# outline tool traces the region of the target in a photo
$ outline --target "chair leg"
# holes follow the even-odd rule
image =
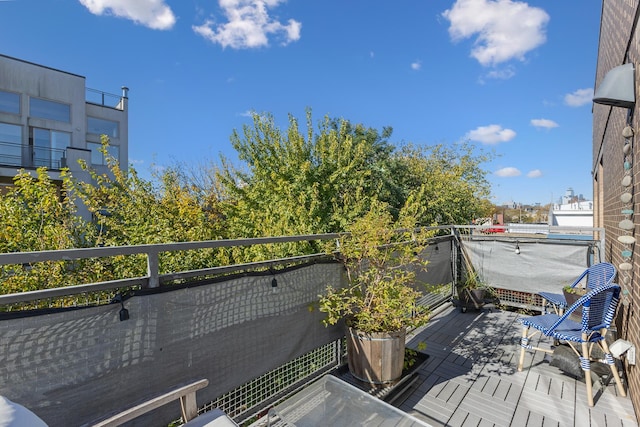
[[[542,309],[543,309],[542,313],[544,314],[548,314],[549,312],[549,306],[551,305],[546,299],[542,298]]]
[[[520,343],[521,347],[521,350],[517,370],[522,372],[523,368],[524,361],[525,355],[525,350],[530,347],[529,342],[528,334],[529,328],[528,326],[523,325],[523,330],[521,339]]]
[[[584,373],[586,388],[588,406],[593,407],[594,405],[593,391],[592,380],[590,372],[590,367],[589,346],[585,339],[582,343],[582,355],[580,358],[581,368],[583,369]]]
[[[626,393],[621,381],[621,379],[614,359],[608,347],[606,340],[602,340],[600,343],[605,356],[605,361],[609,366],[614,377],[618,391],[621,396],[626,397]]]

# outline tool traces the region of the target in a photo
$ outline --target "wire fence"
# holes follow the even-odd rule
[[[268,409],[320,375],[337,368],[343,364],[344,344],[340,339],[316,349],[269,372],[221,396],[216,400],[204,405],[200,410],[201,413],[217,408],[222,409],[239,423],[243,425],[253,424],[267,416]]]

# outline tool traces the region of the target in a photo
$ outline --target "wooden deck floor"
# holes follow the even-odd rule
[[[630,399],[618,395],[613,380],[594,383],[595,405],[592,409],[587,406],[585,384],[549,365],[546,353],[528,351],[523,372],[517,372],[517,361],[520,349],[519,342],[522,328],[518,318],[522,314],[496,309],[461,313],[451,306],[435,316],[425,328],[417,331],[407,339],[408,346],[416,349],[421,341],[427,344],[423,352],[430,356],[417,372],[417,378],[410,387],[394,404],[403,410],[435,426],[465,427],[470,426],[526,426],[625,427],[638,425]]]

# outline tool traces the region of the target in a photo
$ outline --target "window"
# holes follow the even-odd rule
[[[102,119],[91,117],[87,117],[87,132],[91,134],[100,135],[106,135],[111,138],[118,138],[118,122]]]
[[[87,146],[91,151],[91,163],[94,165],[107,165],[107,161],[105,157],[102,152],[102,144],[100,143],[87,142]],[[108,145],[107,148],[107,154],[112,157],[116,160],[119,160],[119,146]]]
[[[0,91],[0,111],[15,114],[20,114],[20,95],[15,93]]]
[[[71,145],[71,135],[70,133],[38,128],[31,128],[30,137],[30,145],[32,149],[33,161],[33,166],[37,167],[44,166],[53,169],[59,169],[64,166],[62,160],[66,155],[66,148]]]
[[[22,128],[23,127],[4,123],[0,123],[0,164],[7,165],[18,166],[22,166]]]
[[[70,105],[33,97],[30,100],[29,112],[30,116],[44,119],[48,119],[63,122],[70,123]]]

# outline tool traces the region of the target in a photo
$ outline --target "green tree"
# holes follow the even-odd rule
[[[421,219],[421,225],[466,224],[476,217],[487,215],[491,207],[487,200],[490,193],[490,185],[486,177],[488,172],[481,167],[494,156],[481,150],[478,154],[469,142],[448,145],[418,146],[410,144],[403,146],[394,157],[393,174],[401,191],[406,194],[421,186],[425,194],[425,214]]]
[[[307,111],[306,132],[301,131],[296,119],[290,116],[288,129],[283,132],[275,124],[272,116],[253,115],[253,127],[245,126],[242,133],[234,132],[231,141],[245,167],[237,169],[224,159],[220,179],[225,187],[228,197],[222,205],[233,237],[252,237],[344,231],[355,220],[369,211],[372,201],[377,200],[387,203],[395,220],[411,193],[419,189],[424,195],[425,213],[422,219],[422,225],[466,223],[487,208],[481,201],[489,195],[486,173],[480,166],[491,157],[484,153],[475,154],[471,144],[438,145],[431,147],[402,146],[399,150],[389,143],[392,128],[384,128],[381,132],[361,125],[353,125],[349,121],[324,118],[315,133],[310,110]]]
[[[290,115],[288,128],[284,133],[275,125],[273,117],[254,114],[253,127],[245,126],[241,134],[235,130],[230,140],[240,159],[246,165],[245,169],[236,168],[224,159],[221,178],[229,196],[225,208],[232,228],[237,236],[249,237],[343,231],[345,226],[368,210],[372,200],[379,199],[388,202],[395,191],[387,164],[394,148],[386,141],[391,134],[391,128],[385,128],[382,132],[346,121],[326,118],[319,124],[317,135],[313,129],[312,115],[307,111],[307,133],[301,131],[296,119]]]
[[[46,168],[38,168],[34,177],[24,170],[19,171],[14,180],[13,184],[0,198],[0,214],[2,221],[0,228],[0,252],[19,252],[71,248],[76,247],[81,244],[81,237],[85,224],[76,214],[73,194],[70,190],[70,182],[66,171],[61,171],[61,181],[59,185],[52,181],[48,174]]]
[[[65,249],[92,246],[91,227],[77,215],[75,200],[71,178],[66,170],[60,171],[60,180],[57,184],[50,178],[46,168],[38,168],[34,177],[24,170],[19,171],[14,180],[13,185],[0,195],[0,216],[2,220],[0,227],[0,253],[24,252]],[[81,283],[86,278],[94,278],[87,262],[49,261],[22,265],[7,265],[0,267],[0,293],[4,294],[65,286]],[[70,270],[78,273],[70,276]]]
[[[135,169],[129,168],[128,172],[123,172],[115,159],[108,157],[109,173],[100,174],[84,165],[90,171],[93,182],[77,182],[77,194],[93,215],[96,229],[95,244],[101,246],[116,246],[211,240],[219,237],[218,232],[220,228],[219,219],[210,217],[193,191],[185,187],[175,169],[167,169],[156,178],[156,183],[140,178]],[[216,266],[217,260],[213,250],[196,250],[192,251],[161,253],[159,259],[161,273]],[[124,270],[119,273],[126,275],[146,275],[146,263],[143,257],[135,256],[118,260],[117,265]],[[108,142],[105,138],[103,142],[104,155],[108,155],[105,149]]]
[[[156,183],[141,179],[133,168],[126,172],[122,171],[117,161],[106,154],[108,139],[103,139],[103,151],[109,161],[109,173],[99,174],[83,165],[91,174],[92,182],[76,182],[66,169],[60,172],[60,180],[53,181],[45,168],[38,169],[36,178],[23,170],[15,177],[13,185],[0,195],[0,215],[3,219],[0,229],[0,252],[21,252],[103,246],[116,246],[208,240],[220,238],[220,231],[224,229],[220,217],[212,212],[213,201],[199,199],[193,188],[185,187],[176,169],[168,169],[158,176]],[[146,275],[146,259],[142,255],[68,261],[42,262],[25,265],[6,265],[0,269],[0,292],[4,294]],[[161,273],[202,268],[228,263],[229,259],[223,250],[202,249],[189,251],[161,253],[159,257]],[[93,215],[93,221],[87,224],[77,213],[76,202],[82,202]]]
[[[5,252],[100,246],[116,246],[209,240],[224,238],[243,238],[341,232],[367,213],[376,202],[384,203],[394,221],[398,219],[403,205],[420,206],[419,223],[423,225],[465,223],[484,212],[489,188],[482,165],[490,157],[482,153],[476,154],[470,144],[438,145],[431,147],[404,146],[397,148],[389,142],[393,130],[389,127],[378,130],[344,120],[325,118],[314,127],[310,109],[306,115],[306,129],[302,130],[294,117],[290,115],[288,129],[279,130],[271,115],[254,115],[253,124],[233,133],[231,141],[243,165],[237,168],[227,160],[203,173],[190,173],[181,165],[164,169],[150,181],[142,179],[132,167],[126,173],[107,152],[108,138],[103,138],[103,153],[108,161],[109,173],[100,174],[83,164],[90,173],[93,182],[77,182],[64,170],[58,183],[53,182],[45,169],[39,169],[35,178],[23,171],[16,177],[14,186],[0,196],[0,213],[4,221],[0,229],[0,251]],[[146,275],[146,260],[140,255],[51,265],[11,266],[3,269],[2,293]],[[221,264],[255,261],[324,250],[320,242],[295,242],[228,249],[162,253],[159,260],[162,273],[209,267]],[[94,216],[91,223],[83,222],[74,208],[78,198]]]

